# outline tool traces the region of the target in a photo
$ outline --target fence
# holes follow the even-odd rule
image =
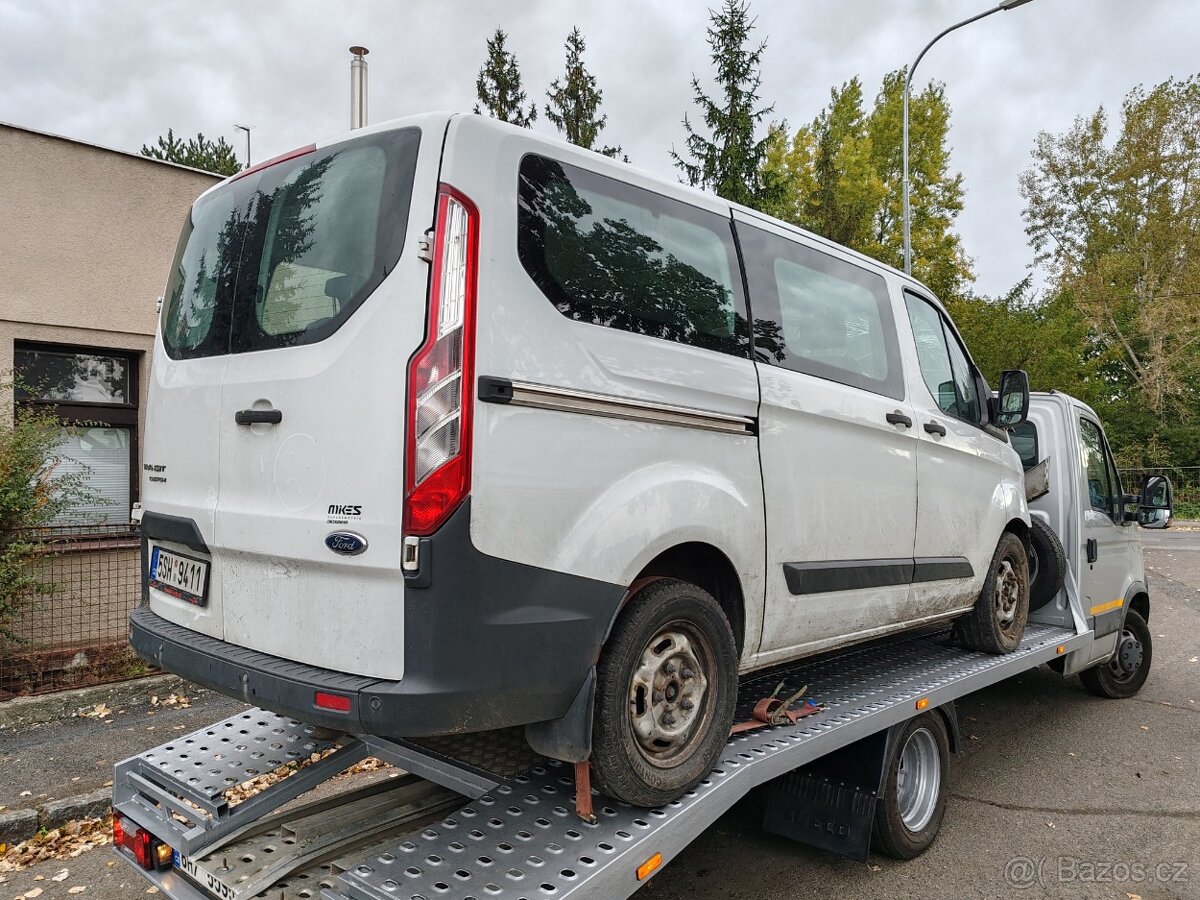
[[[1175,517],[1183,519],[1200,519],[1200,466],[1180,467],[1154,467],[1121,469],[1120,474],[1124,490],[1128,492],[1136,492],[1139,488],[1144,475],[1166,475],[1172,483]]]
[[[41,578],[52,586],[50,593],[26,595],[10,620],[2,624],[10,636],[0,633],[0,700],[18,694],[36,693],[124,679],[150,671],[127,647],[127,618],[141,597],[138,536],[126,525],[86,527],[67,526],[39,529],[36,534],[38,548],[34,564]]]

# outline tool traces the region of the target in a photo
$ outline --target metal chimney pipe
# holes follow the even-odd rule
[[[350,129],[361,128],[367,124],[367,65],[365,57],[369,52],[367,48],[360,46],[353,46],[348,49],[353,55],[350,67],[351,73],[351,93],[350,97],[351,113]]]

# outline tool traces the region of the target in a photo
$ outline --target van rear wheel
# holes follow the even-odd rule
[[[702,780],[715,765],[729,736],[737,694],[737,650],[729,622],[715,599],[700,587],[674,579],[659,579],[640,591],[620,614],[597,667],[597,687],[593,726],[592,773],[599,789],[608,796],[639,806],[656,807],[677,798]]]
[[[972,610],[957,621],[960,637],[968,647],[984,652],[999,654],[1011,652],[1017,648],[1023,636],[1030,608],[1030,590],[1027,552],[1020,538],[1010,532],[1005,532],[1001,537],[992,561],[981,593]]]

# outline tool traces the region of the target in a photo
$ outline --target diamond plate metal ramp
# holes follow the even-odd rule
[[[668,862],[753,787],[914,715],[916,699],[927,698],[932,708],[1033,667],[1090,640],[1092,635],[1031,623],[1019,650],[999,657],[966,650],[950,642],[948,632],[908,636],[883,644],[874,644],[745,679],[740,690],[740,708],[769,693],[781,679],[791,685],[809,684],[811,698],[826,704],[827,709],[794,725],[743,733],[731,739],[718,766],[697,787],[678,800],[654,810],[637,809],[596,796],[597,823],[588,825],[575,816],[573,769],[561,763],[541,764],[472,802],[438,824],[365,859],[339,877],[337,888],[322,891],[324,900],[541,900],[545,898],[618,898],[631,896],[641,884],[635,874],[640,865],[658,853]]]

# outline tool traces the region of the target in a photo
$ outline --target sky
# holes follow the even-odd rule
[[[543,105],[545,88],[563,67],[563,38],[577,24],[587,39],[586,63],[599,82],[609,123],[601,142],[621,144],[635,165],[674,180],[669,149],[683,144],[682,115],[691,108],[691,76],[711,86],[707,3],[681,0],[526,0],[499,4],[482,0],[360,0],[354,3],[145,0],[0,0],[0,121],[134,152],[171,127],[179,135],[224,136],[244,156],[244,136],[233,125],[251,125],[255,162],[349,129],[349,45],[369,47],[369,122],[438,109],[470,111],[487,38],[498,25],[507,31],[528,93]],[[1001,295],[1028,273],[1032,257],[1023,228],[1018,181],[1039,131],[1061,132],[1103,103],[1117,122],[1122,99],[1129,89],[1200,71],[1200,5],[1192,0],[1036,0],[1018,9],[994,14],[944,38],[925,56],[915,81],[942,80],[952,109],[951,165],[965,177],[965,208],[956,225],[976,269],[978,294]],[[777,118],[806,123],[826,104],[830,88],[858,75],[872,98],[885,72],[904,66],[939,30],[990,6],[991,0],[751,0],[758,38],[766,40],[761,93]],[[543,112],[534,129],[554,133]]]

